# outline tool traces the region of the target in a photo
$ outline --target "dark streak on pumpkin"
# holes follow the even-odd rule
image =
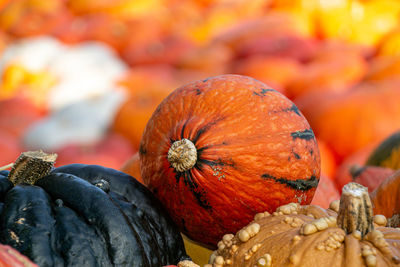
[[[181,132],[181,139],[185,138],[184,131],[188,122],[189,121],[185,121],[185,122],[182,127]]]
[[[144,147],[142,143],[139,148],[139,154],[144,155],[148,152],[147,151]]]
[[[278,92],[274,89],[270,88],[262,88],[259,92],[255,92],[254,90],[253,94],[261,97],[265,96],[267,93],[268,92]]]
[[[182,224],[183,228],[183,231],[187,233],[189,232],[187,228],[186,229],[185,221],[182,217],[181,219]]]
[[[213,166],[227,166],[234,167],[234,163],[233,162],[229,163],[225,162],[220,159],[216,161],[211,161],[200,158],[199,157],[196,163],[195,167],[199,169],[202,169],[204,165]]]
[[[289,112],[294,112],[298,115],[301,116],[301,114],[298,108],[294,103],[290,108],[287,108],[282,111]]]
[[[197,142],[201,136],[203,134],[216,124],[221,121],[225,119],[225,117],[221,117],[207,124],[202,127],[203,128],[198,129],[194,137],[189,139],[193,142],[193,144],[197,145],[196,144]]]
[[[261,177],[266,180],[273,180],[277,182],[285,185],[291,188],[296,190],[307,191],[313,188],[317,188],[319,180],[315,177],[317,176],[312,176],[308,179],[306,179],[288,180],[288,179],[283,177],[279,178],[273,176],[269,174],[262,174]]]
[[[292,151],[293,154],[295,158],[299,160],[300,159],[301,159],[300,155]]]
[[[199,188],[197,183],[194,181],[191,173],[189,169],[188,171],[182,172],[176,172],[176,182],[179,183],[181,177],[183,177],[183,180],[185,184],[189,189],[190,190],[200,206],[205,209],[207,209],[207,210],[212,208],[207,200],[205,196],[206,192],[200,188]]]
[[[291,135],[293,139],[293,140],[297,138],[306,140],[310,140],[315,138],[313,131],[311,129],[307,129],[303,131],[300,131],[292,132]]]

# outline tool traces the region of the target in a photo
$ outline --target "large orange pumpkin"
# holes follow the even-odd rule
[[[144,182],[165,205],[174,220],[179,226],[182,232],[195,241],[214,247],[224,233],[236,231],[248,223],[256,213],[267,210],[271,212],[284,203],[294,202],[305,204],[311,201],[318,183],[320,174],[320,155],[315,137],[307,121],[292,102],[279,92],[250,77],[237,75],[222,75],[193,82],[179,88],[171,93],[157,108],[150,119],[144,131],[139,150],[141,174]]]

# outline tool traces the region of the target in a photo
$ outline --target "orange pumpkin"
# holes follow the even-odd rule
[[[371,192],[379,186],[384,180],[395,172],[395,170],[388,168],[376,166],[363,166],[355,165],[349,169],[352,176],[352,180],[355,182],[360,184],[368,188],[368,191]]]
[[[320,179],[319,184],[314,195],[313,199],[310,204],[315,205],[317,205],[323,208],[328,208],[330,204],[332,201],[340,199],[340,194],[333,180],[328,177],[325,175],[321,175]]]
[[[192,82],[173,91],[157,108],[150,119],[144,131],[139,150],[142,179],[145,183],[164,204],[172,217],[183,233],[193,240],[213,247],[226,231],[233,232],[247,224],[256,213],[266,210],[272,211],[283,203],[296,202],[304,204],[311,201],[318,183],[320,174],[320,155],[315,137],[307,121],[292,102],[279,92],[252,78],[238,75],[223,75]]]
[[[400,204],[399,200],[400,188],[400,171],[398,170],[388,177],[370,194],[371,200],[373,204],[374,209],[374,213],[378,213],[390,218],[389,221],[395,225],[393,226],[400,227],[400,221],[399,219],[400,215]]]
[[[27,257],[23,255],[13,248],[7,245],[4,245],[0,244],[0,266],[3,267],[38,267],[37,265],[30,261]]]

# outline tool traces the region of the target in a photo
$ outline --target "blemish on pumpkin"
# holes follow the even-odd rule
[[[262,88],[259,92],[255,92],[254,90],[253,94],[261,97],[266,96],[267,92],[278,92],[274,89],[270,88]]]
[[[310,129],[305,129],[307,130],[292,132],[291,135],[294,141],[297,138],[306,140],[310,140],[315,138],[313,131]]]
[[[312,176],[308,179],[306,179],[288,180],[288,179],[283,177],[279,178],[273,176],[269,174],[263,174],[260,176],[264,179],[270,179],[282,184],[283,184],[291,188],[296,190],[307,191],[313,188],[317,188],[319,180],[315,177],[317,176]]]
[[[139,148],[139,154],[144,155],[147,153],[146,149],[144,147],[142,143]]]
[[[297,160],[301,159],[300,155],[292,151],[292,152],[294,156]]]
[[[225,119],[225,117],[219,117],[219,118],[213,121],[208,123],[202,127],[196,132],[195,136],[190,138],[191,141],[196,145],[197,142],[202,135],[203,134],[211,128],[221,121]]]
[[[24,224],[24,223],[26,219],[25,218],[21,218],[16,221],[17,224],[22,224],[20,225]]]
[[[16,233],[12,231],[8,231],[10,232],[10,236],[12,240],[13,240],[17,243],[19,244],[21,242],[19,238],[16,234]]]
[[[203,189],[199,188],[197,183],[193,180],[193,177],[189,169],[188,171],[182,172],[176,172],[175,179],[176,177],[176,182],[179,183],[181,177],[183,177],[183,180],[185,184],[189,189],[192,193],[199,205],[203,208],[208,210],[212,208],[206,198],[206,191]]]

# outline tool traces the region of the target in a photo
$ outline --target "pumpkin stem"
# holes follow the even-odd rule
[[[15,185],[23,183],[34,184],[36,181],[45,176],[48,175],[53,168],[55,161],[57,157],[57,154],[48,154],[41,151],[28,151],[20,154],[20,155],[15,162],[7,178]]]
[[[343,187],[340,201],[340,205],[337,218],[337,225],[340,227],[348,234],[358,231],[361,235],[363,237],[374,229],[373,222],[373,213],[372,204],[368,192],[368,188],[361,185],[357,183],[352,182],[347,184]]]
[[[189,140],[184,138],[184,139],[174,142],[171,146],[168,152],[168,156],[167,158],[170,163],[175,169],[175,170],[179,172],[183,172],[188,170],[192,168],[196,163],[197,159],[197,150],[194,144]]]

